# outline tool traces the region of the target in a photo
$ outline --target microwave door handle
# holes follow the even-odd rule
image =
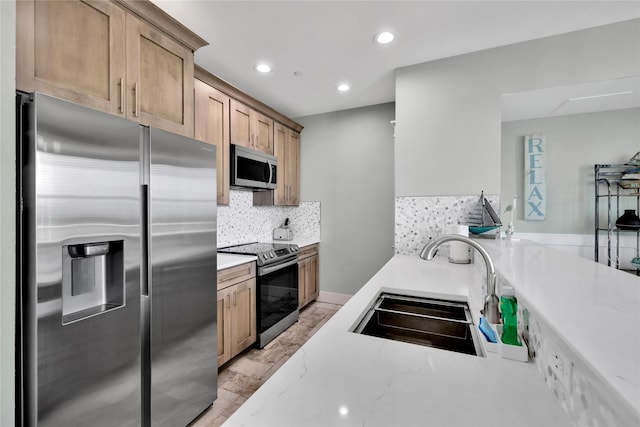
[[[267,183],[267,184],[271,184],[272,182],[273,169],[270,160],[267,160],[267,162],[269,173],[269,177]]]

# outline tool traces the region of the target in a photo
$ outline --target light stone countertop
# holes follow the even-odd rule
[[[594,372],[594,381],[598,381],[601,395],[611,396],[612,402],[620,405],[616,411],[625,413],[634,425],[640,425],[640,277],[576,256],[526,240],[511,242],[507,240],[477,240],[488,250],[495,262],[496,268],[505,279],[514,286],[518,299],[526,303],[532,311],[543,319],[589,370]]]
[[[248,255],[239,255],[235,254],[217,253],[217,270],[220,271],[221,270],[250,262],[254,262],[258,259],[256,256]]]
[[[330,426],[353,425],[382,426],[504,426],[527,425],[565,426],[572,424],[534,364],[495,358],[485,358],[350,333],[382,290],[412,295],[468,301],[476,318],[482,304],[481,285],[486,276],[483,270],[472,265],[452,265],[443,256],[427,263],[416,256],[395,256],[341,309],[226,421],[226,426]]]
[[[310,238],[304,238],[302,239],[296,238],[293,239],[288,241],[284,240],[271,240],[270,243],[281,244],[297,244],[300,248],[314,244],[320,243],[320,239]]]

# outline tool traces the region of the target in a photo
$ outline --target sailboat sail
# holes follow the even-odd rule
[[[470,213],[468,223],[470,232],[477,234],[485,232],[489,230],[494,229],[501,225],[502,225],[499,217],[491,206],[488,200],[484,197],[484,193],[482,192],[478,201]]]

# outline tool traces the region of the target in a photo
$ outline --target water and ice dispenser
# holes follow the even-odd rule
[[[124,240],[119,240],[85,243],[62,246],[62,253],[63,260],[62,285],[63,325],[124,306],[125,297],[124,260]]]

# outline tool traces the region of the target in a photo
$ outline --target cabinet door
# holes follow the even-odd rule
[[[229,289],[225,289],[217,292],[217,365],[219,367],[231,359],[231,338],[230,323],[231,319],[230,312],[230,307],[231,295]]]
[[[318,282],[318,256],[314,256],[307,259],[307,265],[305,271],[305,275],[306,299],[308,303],[317,298],[319,293]]]
[[[300,133],[290,129],[288,135],[286,167],[287,177],[287,201],[289,205],[299,205],[300,201],[299,188],[300,177],[299,173],[300,167],[299,165],[300,161]]]
[[[274,123],[274,153],[278,160],[278,174],[277,179],[278,184],[273,197],[275,205],[299,205],[299,140],[300,134],[294,130],[290,129],[279,123]]]
[[[230,98],[202,81],[195,80],[195,138],[208,143],[215,144],[217,155],[216,159],[217,175],[217,205],[229,205],[229,182],[230,178],[229,163],[229,118]]]
[[[231,125],[231,143],[251,148],[253,148],[253,144],[251,134],[251,109],[247,106],[231,98],[231,119],[230,117]]]
[[[299,309],[305,306],[307,302],[306,289],[306,279],[307,259],[299,260],[298,267],[298,282],[299,304]]]
[[[125,12],[112,2],[68,0],[64,1],[18,1],[16,5],[17,21],[16,88],[31,92],[35,90],[113,114],[124,114],[125,44]]]
[[[167,36],[155,28],[131,15],[126,16],[127,33],[127,116],[141,123],[190,137],[194,137],[194,75],[193,52]]]
[[[232,317],[231,337],[232,335],[231,350],[233,357],[246,348],[255,343],[257,336],[256,311],[256,280],[253,278],[233,286],[232,301],[232,309],[231,313]]]
[[[255,149],[270,154],[274,154],[273,139],[273,120],[262,114],[252,110],[252,122],[251,129]]]
[[[273,193],[274,205],[283,205],[287,204],[287,181],[286,177],[287,163],[287,148],[288,128],[279,123],[274,123],[274,156],[278,159],[277,178],[277,187]]]

